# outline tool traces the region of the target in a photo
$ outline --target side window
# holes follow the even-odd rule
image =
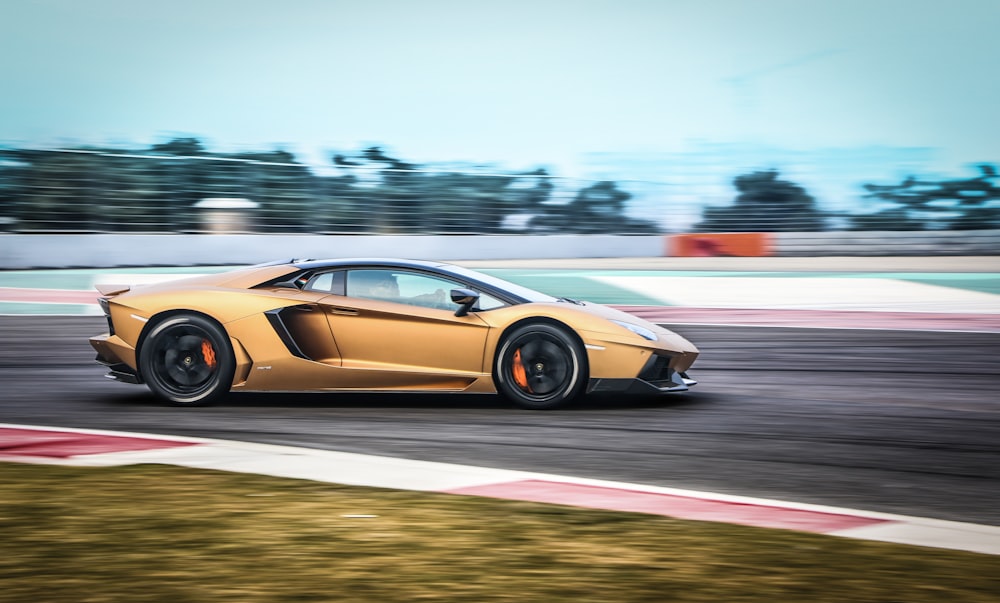
[[[312,277],[303,287],[303,290],[342,295],[344,288],[344,275],[343,271],[333,271],[319,274]]]
[[[333,273],[324,273],[315,277],[304,287],[306,290],[326,292],[332,291],[333,279]]]
[[[480,292],[480,297],[477,305],[475,309],[485,311],[494,309],[506,306],[506,303],[485,293]]]
[[[439,277],[414,272],[371,269],[369,270],[352,270],[347,273],[346,294],[350,297],[388,301],[409,305],[453,311],[459,307],[449,298],[451,289],[466,287],[462,283]],[[507,306],[505,302],[481,292],[476,310],[487,310]]]
[[[403,273],[398,276],[401,302],[406,304],[446,310],[453,310],[458,307],[450,300],[449,290],[462,286],[459,283],[427,275],[411,273]]]

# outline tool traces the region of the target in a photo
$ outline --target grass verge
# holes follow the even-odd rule
[[[997,601],[1000,597],[1000,557],[661,517],[471,497],[353,487],[251,475],[154,465],[90,468],[0,463],[0,602],[79,602],[434,601],[615,601],[877,601],[924,602]]]

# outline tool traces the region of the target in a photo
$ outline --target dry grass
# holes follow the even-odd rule
[[[350,487],[258,476],[150,465],[96,469],[0,463],[0,602],[85,602],[426,601],[769,601],[1000,601],[1000,557],[649,516],[469,497]]]

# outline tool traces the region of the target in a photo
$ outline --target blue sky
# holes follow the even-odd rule
[[[673,156],[709,144],[737,144],[800,151],[881,147],[932,149],[933,169],[962,176],[970,162],[1000,161],[1000,76],[1000,0],[894,0],[508,1],[170,0],[4,0],[0,5],[0,141],[10,144],[148,144],[179,135],[199,136],[215,149],[284,147],[309,160],[378,143],[409,162],[474,161],[518,169],[546,165],[562,175],[585,175],[592,153],[663,153]]]

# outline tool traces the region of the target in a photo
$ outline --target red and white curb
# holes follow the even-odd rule
[[[342,484],[471,495],[661,515],[683,519],[702,520],[827,534],[838,536],[1000,555],[1000,527],[807,504],[583,478],[366,455],[305,448],[186,437],[52,427],[0,424],[0,460],[82,466],[106,466],[153,463],[258,474]]]

